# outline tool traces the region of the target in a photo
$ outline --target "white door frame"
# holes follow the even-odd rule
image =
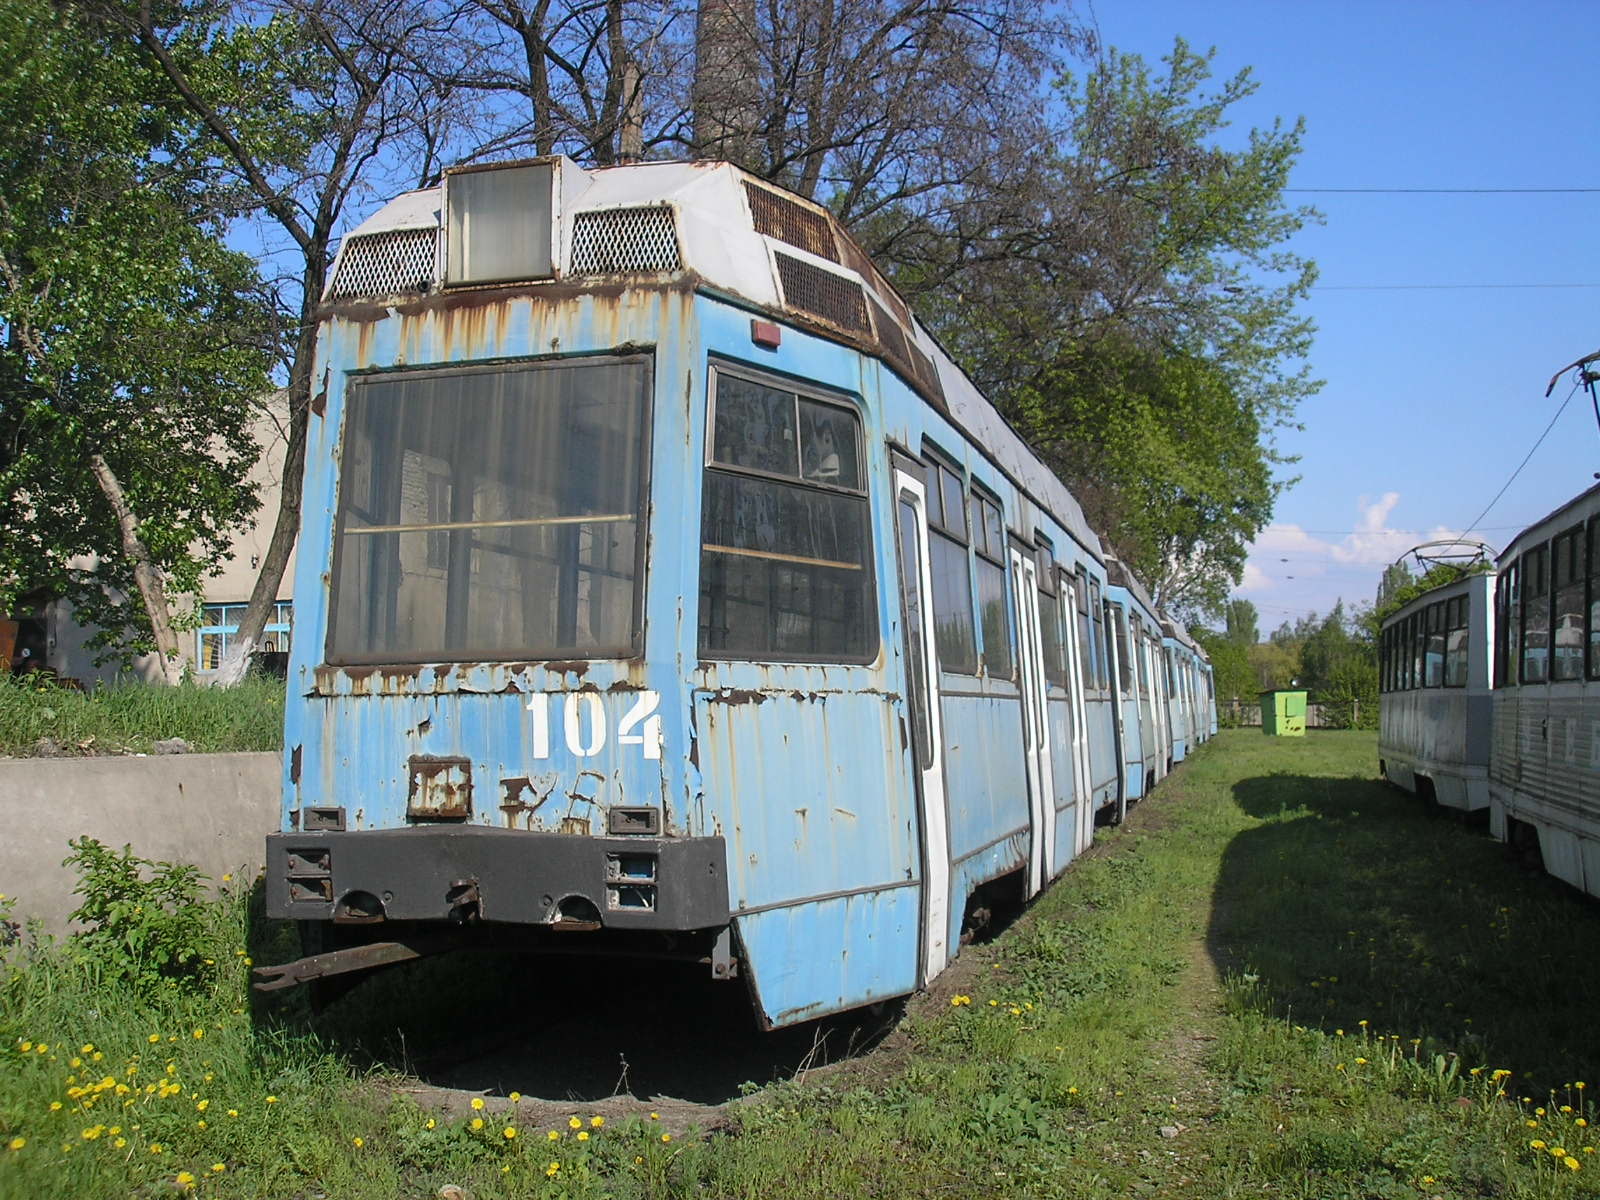
[[[1025,760],[1032,835],[1028,869],[1028,894],[1038,893],[1055,875],[1055,799],[1047,714],[1047,702],[1036,566],[1033,560],[1014,546],[1009,549],[1018,620],[1021,703]]]

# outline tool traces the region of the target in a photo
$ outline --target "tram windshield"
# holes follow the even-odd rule
[[[606,358],[446,371],[418,371],[371,376],[350,388],[343,441],[328,652],[334,662],[498,661],[631,655],[639,643],[643,477],[650,378],[648,360]]]

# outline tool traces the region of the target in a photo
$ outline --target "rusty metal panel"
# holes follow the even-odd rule
[[[411,755],[408,761],[409,775],[406,818],[433,820],[464,819],[471,816],[473,787],[470,760],[462,756]]]

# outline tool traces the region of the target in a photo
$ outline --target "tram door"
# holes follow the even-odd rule
[[[942,739],[934,620],[930,598],[932,594],[925,486],[921,479],[896,465],[895,477],[901,616],[907,677],[907,702],[911,721],[921,832],[922,884],[921,981],[925,983],[939,973],[949,960],[950,850],[942,755]]]
[[[1094,808],[1090,775],[1087,731],[1085,656],[1090,652],[1080,636],[1083,622],[1069,619],[1077,610],[1083,585],[1080,579],[1063,574],[1062,579],[1065,601],[1064,611],[1070,616],[1064,623],[1069,691],[1073,726],[1072,749],[1075,806],[1074,855],[1082,853],[1092,842]],[[1081,601],[1087,604],[1087,595]]]
[[[1028,894],[1040,892],[1053,876],[1056,808],[1049,735],[1037,571],[1033,557],[1014,546],[1010,547],[1011,573],[1018,623],[1024,751],[1033,837],[1028,870]]]

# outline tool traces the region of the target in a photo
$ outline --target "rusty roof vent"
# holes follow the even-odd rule
[[[875,296],[868,296],[878,340],[890,365],[909,382],[918,387],[935,403],[942,408],[944,404],[942,388],[935,365],[930,357],[924,353]]]
[[[588,276],[626,273],[675,271],[681,269],[681,258],[672,209],[665,205],[580,212],[574,215],[571,275]]]
[[[787,197],[747,181],[744,185],[752,215],[754,227],[758,233],[777,238],[817,256],[835,262],[840,261],[831,225],[827,217]]]
[[[439,234],[437,226],[399,229],[351,237],[343,245],[336,275],[327,293],[330,300],[387,296],[428,291],[437,280],[437,253]]]
[[[870,335],[872,331],[869,323],[864,290],[860,284],[803,260],[781,253],[774,253],[785,304],[847,331]]]

